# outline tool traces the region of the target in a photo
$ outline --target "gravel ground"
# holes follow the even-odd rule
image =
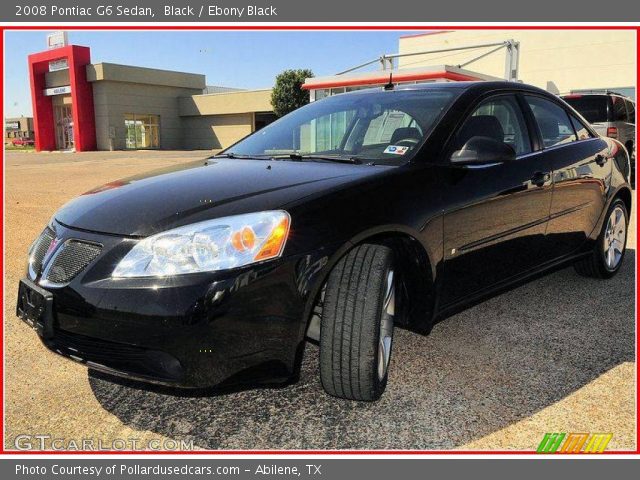
[[[568,268],[495,298],[440,323],[428,338],[398,330],[389,385],[382,399],[374,404],[339,401],[324,394],[319,383],[316,345],[307,346],[300,383],[278,389],[254,389],[213,395],[195,395],[129,383],[88,371],[45,350],[31,330],[14,316],[17,282],[23,274],[27,247],[59,205],[95,185],[156,168],[204,157],[204,152],[170,152],[59,154],[12,153],[6,155],[5,306],[6,403],[5,448],[14,449],[17,434],[43,434],[76,442],[87,438],[107,446],[117,438],[141,448],[157,445],[172,448],[171,439],[205,449],[534,449],[546,431],[613,432],[610,449],[635,450],[635,394],[634,291],[635,233],[630,234],[628,255],[619,276],[608,282],[583,279]]]

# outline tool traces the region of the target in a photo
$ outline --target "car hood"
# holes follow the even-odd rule
[[[257,211],[282,208],[286,204],[311,194],[365,177],[380,172],[379,168],[363,165],[349,165],[332,163],[223,159],[211,159],[205,165],[202,161],[152,172],[148,174],[112,182],[87,192],[64,205],[54,216],[57,221],[69,227],[96,232],[127,236],[146,236],[172,228],[214,218]]]

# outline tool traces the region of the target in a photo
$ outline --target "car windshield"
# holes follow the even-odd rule
[[[580,95],[576,96],[564,97],[564,100],[583,116],[589,123],[600,123],[608,121],[607,106],[608,97],[605,95]]]
[[[403,164],[414,155],[417,149],[432,130],[439,118],[459,93],[459,89],[453,88],[379,91],[338,95],[314,102],[287,115],[227,149],[221,155],[241,157],[260,157],[318,161],[336,161],[393,165]]]

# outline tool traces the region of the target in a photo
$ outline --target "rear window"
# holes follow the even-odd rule
[[[564,100],[583,116],[589,123],[600,123],[608,121],[607,107],[608,97],[604,95],[595,95],[585,96],[571,97],[565,97]]]

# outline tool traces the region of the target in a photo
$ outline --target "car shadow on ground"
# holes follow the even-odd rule
[[[428,337],[401,330],[396,332],[389,385],[381,400],[375,404],[343,401],[325,395],[318,379],[318,346],[308,345],[304,356],[300,382],[281,388],[259,388],[201,394],[146,386],[93,372],[89,372],[89,381],[95,396],[102,406],[131,428],[154,432],[177,440],[192,441],[196,447],[211,449],[448,449],[460,446],[517,422],[564,398],[619,364],[634,361],[634,278],[635,250],[628,250],[623,267],[615,279],[604,281],[582,278],[568,268],[501,295],[439,323]]]

